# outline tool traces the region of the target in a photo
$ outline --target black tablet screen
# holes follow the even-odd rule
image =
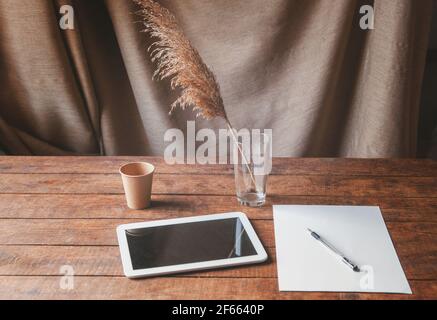
[[[239,218],[230,218],[232,219],[215,220],[164,226],[152,227],[141,229],[126,230],[127,240],[133,268],[135,270],[177,265],[182,264],[193,263],[231,258],[252,256],[257,254],[257,253],[246,232]]]

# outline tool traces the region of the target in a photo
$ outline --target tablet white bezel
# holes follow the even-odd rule
[[[257,263],[261,263],[267,260],[268,256],[246,215],[240,212],[232,212],[234,213],[217,214],[204,216],[183,218],[137,223],[121,225],[117,227],[117,234],[122,262],[125,275],[129,278],[135,278],[156,276],[210,269],[221,267],[229,267]],[[144,228],[189,223],[227,219],[233,218],[239,218],[247,234],[257,253],[256,255],[246,257],[225,259],[177,265],[154,268],[135,270],[133,269],[125,231],[131,229]]]

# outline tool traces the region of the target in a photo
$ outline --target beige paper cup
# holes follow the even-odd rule
[[[151,206],[151,199],[153,176],[155,169],[154,165],[144,162],[137,162],[135,163],[130,163],[122,166],[119,170],[121,175],[126,198],[128,207],[135,210],[145,209]]]

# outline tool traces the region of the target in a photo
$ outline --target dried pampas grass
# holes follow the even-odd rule
[[[200,116],[208,120],[219,117],[225,120],[235,143],[247,167],[256,191],[257,185],[248,161],[238,142],[235,132],[226,114],[218,83],[214,74],[203,61],[199,53],[191,44],[178,24],[176,18],[169,10],[152,0],[132,0],[141,7],[139,14],[142,18],[145,29],[143,30],[156,40],[148,49],[150,53],[152,61],[158,65],[153,77],[160,80],[170,79],[172,89],[180,88],[182,92],[179,98],[172,104],[170,114],[178,107],[184,109],[191,107]]]
[[[152,61],[157,64],[157,68],[154,74],[154,78],[161,80],[170,79],[172,89],[178,88],[182,90],[180,97],[172,104],[171,113],[178,107],[184,109],[191,107],[197,112],[197,116],[201,116],[208,120],[213,118],[220,117],[228,121],[223,102],[220,92],[220,88],[213,73],[203,61],[198,52],[191,44],[179,26],[175,17],[169,10],[152,0],[132,0],[143,8],[139,13],[142,17],[145,28],[143,31],[149,34],[154,38],[158,40],[149,47]]]

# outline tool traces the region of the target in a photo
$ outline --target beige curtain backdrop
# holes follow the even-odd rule
[[[429,32],[432,0],[382,0],[368,1],[346,0],[163,0],[160,2],[175,13],[187,34],[219,79],[228,115],[236,128],[273,128],[275,156],[360,157],[415,157],[419,99]],[[60,155],[73,154],[132,155],[162,155],[165,147],[164,134],[168,128],[185,128],[187,120],[196,119],[190,111],[180,111],[169,117],[169,106],[175,97],[166,84],[151,81],[152,67],[145,50],[151,40],[138,31],[142,28],[133,12],[139,9],[128,0],[87,0],[65,1],[33,0],[0,0],[0,147],[12,154]],[[374,4],[376,14],[374,31],[364,31],[359,28],[359,9],[364,4]],[[75,30],[62,31],[59,27],[59,6],[70,3],[75,9]],[[220,120],[210,121],[196,120],[197,129],[225,127]]]

